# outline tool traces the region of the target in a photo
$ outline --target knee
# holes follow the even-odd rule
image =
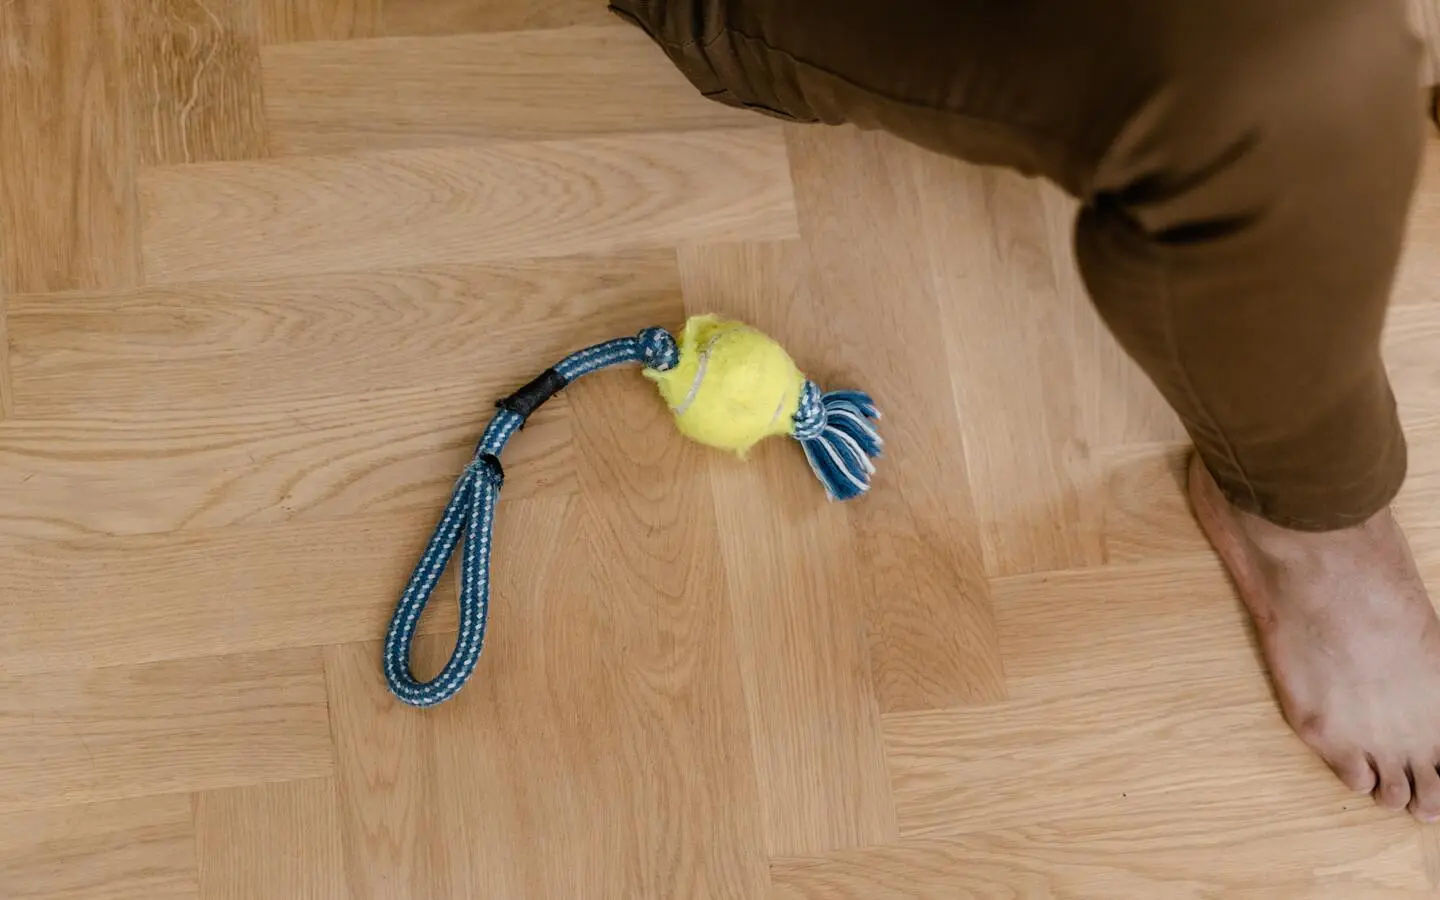
[[[1403,210],[1414,185],[1423,149],[1424,120],[1420,82],[1420,42],[1409,25],[1403,0],[1311,0],[1290,13],[1254,11],[1265,4],[1215,4],[1236,11],[1210,23],[1204,33],[1174,39],[1150,61],[1153,82],[1097,172],[1097,190],[1136,201],[1136,217],[1147,230],[1185,226],[1189,220],[1262,214],[1262,206],[1305,196],[1307,203],[1328,201],[1342,218],[1346,204],[1357,202]]]

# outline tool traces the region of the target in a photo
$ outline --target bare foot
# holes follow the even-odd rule
[[[1404,536],[1388,509],[1356,528],[1318,534],[1290,531],[1233,508],[1197,456],[1192,461],[1189,480],[1191,500],[1201,525],[1231,573],[1253,617],[1286,718],[1297,733],[1356,792],[1373,793],[1381,806],[1397,810],[1407,808],[1421,821],[1440,821],[1440,628]]]

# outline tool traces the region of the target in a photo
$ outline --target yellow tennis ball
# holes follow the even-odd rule
[[[690,318],[678,342],[679,364],[667,371],[644,370],[646,375],[657,383],[660,393],[675,415],[680,432],[697,442],[743,455],[763,438],[789,434],[806,379],[786,351],[774,340],[747,325],[709,315]]]

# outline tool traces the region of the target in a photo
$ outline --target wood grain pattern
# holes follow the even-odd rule
[[[147,275],[151,283],[357,270],[423,264],[611,252],[702,240],[781,239],[794,236],[797,228],[784,143],[777,129],[585,139],[567,142],[407,151],[343,158],[308,158],[238,165],[173,167],[149,170],[141,178]]]
[[[1421,846],[1427,879],[1432,890],[1440,890],[1440,833],[1428,828],[1421,836]]]
[[[135,153],[131,138],[124,55],[125,24],[122,4],[116,0],[58,4],[47,0],[13,0],[0,5],[0,133],[6,137],[0,143],[0,292],[32,292],[129,286],[139,282],[140,262],[133,176]]]
[[[492,412],[496,389],[478,391],[470,382],[388,389],[367,394],[235,407],[220,415],[206,411],[99,412],[83,418],[16,420],[0,427],[0,540],[155,534],[242,525],[324,520],[346,515],[442,507]],[[570,423],[561,403],[548,407],[514,443],[513,462],[528,475],[511,496],[571,492]]]
[[[13,376],[11,342],[9,334],[9,306],[4,292],[0,289],[0,423],[14,414],[15,401],[13,390]]]
[[[719,457],[708,460],[718,519],[719,549],[723,555],[750,718],[750,731],[765,820],[766,847],[770,854],[801,854],[823,848],[870,845],[894,839],[897,835],[878,720],[879,704],[872,681],[865,624],[866,606],[857,572],[834,561],[854,558],[860,538],[848,509],[825,503],[822,492],[794,446],[769,444],[758,449],[747,466]],[[804,292],[805,255],[798,243],[699,248],[681,253],[687,307],[694,313],[705,311],[741,318],[779,339],[802,359],[818,344]]]
[[[1069,247],[1076,203],[1045,184],[966,167],[872,132],[779,125],[699,98],[650,40],[594,0],[0,0],[0,898],[579,900],[987,898],[1417,900],[1440,891],[1440,837],[1345,791],[1283,725],[1240,603],[1190,514],[1183,489],[1186,435],[1092,310]],[[505,454],[488,637],[478,673],[452,702],[423,712],[398,704],[385,687],[378,647],[398,595],[499,397],[578,347],[700,312],[735,314],[774,334],[818,383],[873,391],[888,444],[872,494],[857,503],[828,504],[792,441],[768,441],[744,463],[683,440],[653,388],[632,369],[585,378],[538,411]],[[1387,328],[1386,354],[1410,445],[1410,474],[1396,505],[1424,577],[1440,585],[1440,141],[1428,149]],[[451,569],[421,622],[415,671],[433,675],[453,647],[457,585]]]
[[[847,129],[830,132],[795,128],[789,132],[796,170],[796,190],[807,253],[812,295],[826,312],[819,331],[828,350],[813,374],[827,383],[860,385],[876,396],[884,412],[887,450],[880,488],[857,515],[871,643],[871,661],[883,710],[892,711],[994,701],[1004,695],[1003,677],[980,559],[980,540],[950,379],[938,375],[950,367],[938,320],[939,308],[923,255],[919,199],[907,183],[909,150],[896,141]],[[831,189],[836,182],[858,186],[848,193]]]
[[[195,852],[198,863],[199,897],[203,900],[248,900],[252,898],[291,897],[307,900],[347,900],[342,851],[339,836],[334,780],[323,778],[249,786],[197,793],[194,798]]]
[[[18,675],[272,650],[378,638],[434,525],[434,509],[417,509],[403,515],[391,512],[282,527],[235,528],[178,537],[167,535],[19,544],[0,548],[7,594],[20,602],[0,604],[0,673]],[[454,585],[448,582],[437,589],[434,614],[427,616],[425,631],[454,628]],[[496,539],[500,551],[508,551],[512,540],[504,532]]]
[[[763,876],[743,709],[718,572],[703,467],[685,463],[696,451],[661,431],[654,397],[620,380],[576,387],[587,440],[585,458],[608,468],[603,481],[585,476],[586,493],[567,504],[548,500],[502,520],[530,546],[548,548],[546,560],[526,566],[498,559],[491,635],[477,675],[454,703],[427,716],[397,709],[384,691],[371,647],[339,648],[327,656],[347,827],[347,856],[356,897],[474,896],[755,897]],[[419,648],[419,670],[434,672],[449,650],[449,638],[436,636]],[[624,441],[624,453],[602,453],[597,441]]]
[[[388,35],[440,35],[473,32],[504,32],[600,24],[620,25],[618,20],[608,12],[606,3],[589,0],[381,0],[384,5],[384,30]]]
[[[194,900],[198,896],[194,873],[194,845],[189,798],[181,794],[6,815],[0,818],[0,884],[7,900]]]
[[[85,418],[98,412],[139,414],[183,410],[218,418],[228,409],[292,407],[318,398],[467,384],[472,398],[463,404],[477,429],[484,424],[486,402],[503,395],[574,349],[648,326],[673,309],[681,288],[672,250],[606,256],[510,261],[494,265],[458,265],[249,281],[186,284],[115,293],[20,296],[9,300],[13,368],[22,400],[17,413],[27,419]]]
[[[920,197],[945,199],[921,205],[930,262],[939,294],[940,321],[957,367],[955,382],[967,464],[974,477],[976,511],[981,521],[986,571],[995,576],[1101,563],[1104,553],[1076,487],[1088,465],[1086,445],[1077,439],[1084,427],[1071,360],[1076,358],[1070,345],[1074,315],[1061,288],[1044,195],[1039,185],[1007,173],[971,169],[928,153],[908,153]],[[996,431],[1011,436],[1004,442],[985,438]],[[1003,332],[1008,338],[1001,343],[988,337]]]
[[[608,134],[760,127],[772,121],[703,99],[662,54],[643,52],[650,39],[634,28],[584,27],[515,34],[482,34],[435,38],[409,38],[271,47],[264,53],[267,112],[276,153],[319,154],[467,144],[493,139],[548,140]]]
[[[134,0],[125,4],[129,20],[126,64],[139,163],[149,165],[253,159],[267,156],[267,136],[261,80],[258,37],[253,0]]]
[[[1429,895],[1429,887],[1418,870],[1419,843],[1413,827],[1396,821],[1358,835],[1324,830],[1242,841],[1223,838],[1139,850],[1119,843],[1100,845],[1059,834],[1021,832],[912,843],[902,846],[838,853],[815,859],[781,859],[772,864],[773,900],[950,900],[957,897],[1019,897],[1055,900],[1207,900],[1211,898],[1360,898],[1418,900]]]
[[[1199,688],[1212,682],[1252,684],[1252,701],[1268,697],[1263,670],[1242,609],[1213,553],[1194,556],[1163,557],[1152,562],[1001,579],[992,584],[998,630],[1012,697],[1056,698],[1105,693],[1144,681],[1160,693],[1162,688]],[[1085,628],[1076,628],[1075,604],[1098,596],[1106,600],[1085,612]],[[1208,635],[1205,641],[1191,640],[1197,629]]]
[[[0,676],[0,812],[38,808],[325,775],[333,770],[319,652],[308,649],[32,676]]]
[[[336,41],[372,37],[380,34],[383,0],[256,0],[260,36],[263,43],[269,44],[308,41]]]
[[[1100,693],[1073,694],[1062,699],[1018,699],[1000,707],[895,714],[886,718],[887,751],[893,768],[897,813],[903,838],[938,838],[1032,827],[1035,823],[1094,842],[1129,840],[1139,848],[1183,840],[1202,844],[1217,834],[1240,840],[1320,829],[1380,827],[1392,817],[1367,798],[1351,795],[1286,727],[1261,681],[1243,674],[1161,693],[1140,682]]]

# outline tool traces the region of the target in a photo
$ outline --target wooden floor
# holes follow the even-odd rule
[[[995,898],[1420,898],[1440,893],[1440,835],[1350,796],[1283,726],[1231,588],[1186,513],[1179,485],[1183,432],[1094,318],[1068,256],[1069,202],[1047,187],[853,131],[792,128],[701,101],[643,37],[590,0],[10,0],[0,3],[0,866],[3,899],[524,900]],[[683,442],[643,378],[619,371],[577,385],[544,411],[507,452],[491,635],[477,676],[455,702],[422,714],[391,700],[379,669],[379,643],[394,602],[496,398],[576,346],[709,310],[742,316],[775,333],[823,383],[867,386],[883,402],[889,451],[873,495],[857,505],[827,505],[794,446],[778,441],[744,465]],[[1390,359],[1413,444],[1412,477],[1399,506],[1427,575],[1440,588],[1440,144],[1430,155],[1390,329]],[[446,585],[421,643],[427,672],[448,652],[455,587]]]

